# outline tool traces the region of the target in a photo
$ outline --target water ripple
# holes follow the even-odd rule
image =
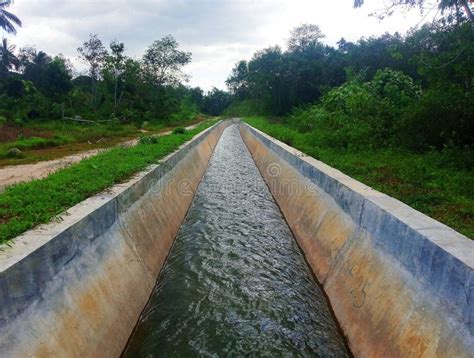
[[[287,225],[234,125],[225,130],[212,158],[206,173],[161,274],[154,292],[124,353],[124,357],[260,356],[277,357],[306,356],[343,357],[349,355],[328,307],[325,297],[316,283]]]

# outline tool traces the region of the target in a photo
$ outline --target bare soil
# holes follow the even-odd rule
[[[44,178],[56,171],[71,165],[85,159],[96,155],[100,152],[116,145],[129,146],[135,146],[138,142],[138,138],[125,140],[123,139],[108,140],[100,143],[95,143],[98,148],[87,150],[83,149],[94,145],[86,143],[75,143],[58,147],[32,151],[28,154],[38,155],[36,157],[44,159],[35,163],[16,165],[9,165],[1,168],[2,161],[0,161],[0,193],[7,186],[36,179]],[[172,130],[165,130],[154,135],[161,136],[171,134]],[[196,127],[199,123],[186,127],[188,130]],[[56,158],[49,160],[43,160],[47,158]],[[65,154],[69,152],[69,155]]]
[[[26,138],[32,137],[51,138],[54,136],[54,133],[51,131],[35,128],[29,128],[8,124],[1,127],[0,136],[0,143],[4,143],[14,141],[18,139],[18,137],[22,136]]]

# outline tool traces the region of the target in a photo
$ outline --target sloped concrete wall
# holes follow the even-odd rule
[[[313,271],[324,288],[355,356],[361,357],[474,357],[474,243],[455,231],[396,200],[366,186],[245,124],[240,124],[240,130],[243,138],[303,251]]]
[[[155,285],[156,280],[177,232],[185,216],[214,149],[224,129],[231,121],[225,121],[218,124],[195,137],[178,151],[125,184],[117,186],[70,209],[61,221],[30,232],[14,240],[13,246],[4,248],[0,253],[0,357],[115,357],[120,355]]]

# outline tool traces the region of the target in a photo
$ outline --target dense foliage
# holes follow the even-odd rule
[[[336,49],[321,43],[323,35],[316,25],[305,25],[292,32],[287,51],[275,46],[257,52],[251,60],[237,63],[227,81],[233,100],[226,113],[234,115],[243,115],[250,124],[361,181],[396,198],[469,236],[474,238],[474,87],[474,34],[472,25],[468,20],[456,21],[447,18],[411,31],[406,36],[385,34],[379,37],[363,38],[354,43],[341,39]]]
[[[89,69],[86,75],[75,75],[72,63],[60,55],[52,56],[33,47],[22,48],[18,51],[4,38],[0,47],[0,122],[11,122],[19,124],[31,120],[70,118],[78,120],[98,121],[151,122],[159,120],[171,122],[190,118],[200,113],[220,114],[229,101],[227,93],[213,89],[207,95],[199,88],[190,88],[184,85],[188,78],[181,69],[191,61],[191,53],[180,50],[177,42],[171,35],[155,41],[146,51],[141,59],[134,59],[125,54],[125,45],[114,40],[107,49],[97,35],[92,34],[78,49],[78,56]]]
[[[340,40],[336,49],[321,43],[322,34],[316,25],[304,25],[292,32],[287,52],[278,47],[271,47],[256,53],[251,60],[237,63],[227,81],[230,90],[234,97],[234,102],[228,110],[229,114],[244,114],[257,113],[284,116],[286,122],[302,132],[314,130],[314,140],[322,144],[344,149],[381,148],[396,146],[418,151],[449,148],[472,151],[474,140],[474,34],[471,22],[451,22],[442,20],[411,31],[404,38],[398,34],[362,39],[355,43]]]

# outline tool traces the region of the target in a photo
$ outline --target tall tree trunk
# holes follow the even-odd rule
[[[95,79],[93,74],[91,78],[92,86],[91,92],[92,96],[91,102],[93,109],[95,106]]]
[[[114,114],[116,115],[118,103],[117,102],[117,98],[118,86],[119,76],[116,76],[115,84],[114,97]]]
[[[123,89],[120,94],[120,98],[119,96],[117,103],[117,107],[119,107],[121,103],[124,93]]]

